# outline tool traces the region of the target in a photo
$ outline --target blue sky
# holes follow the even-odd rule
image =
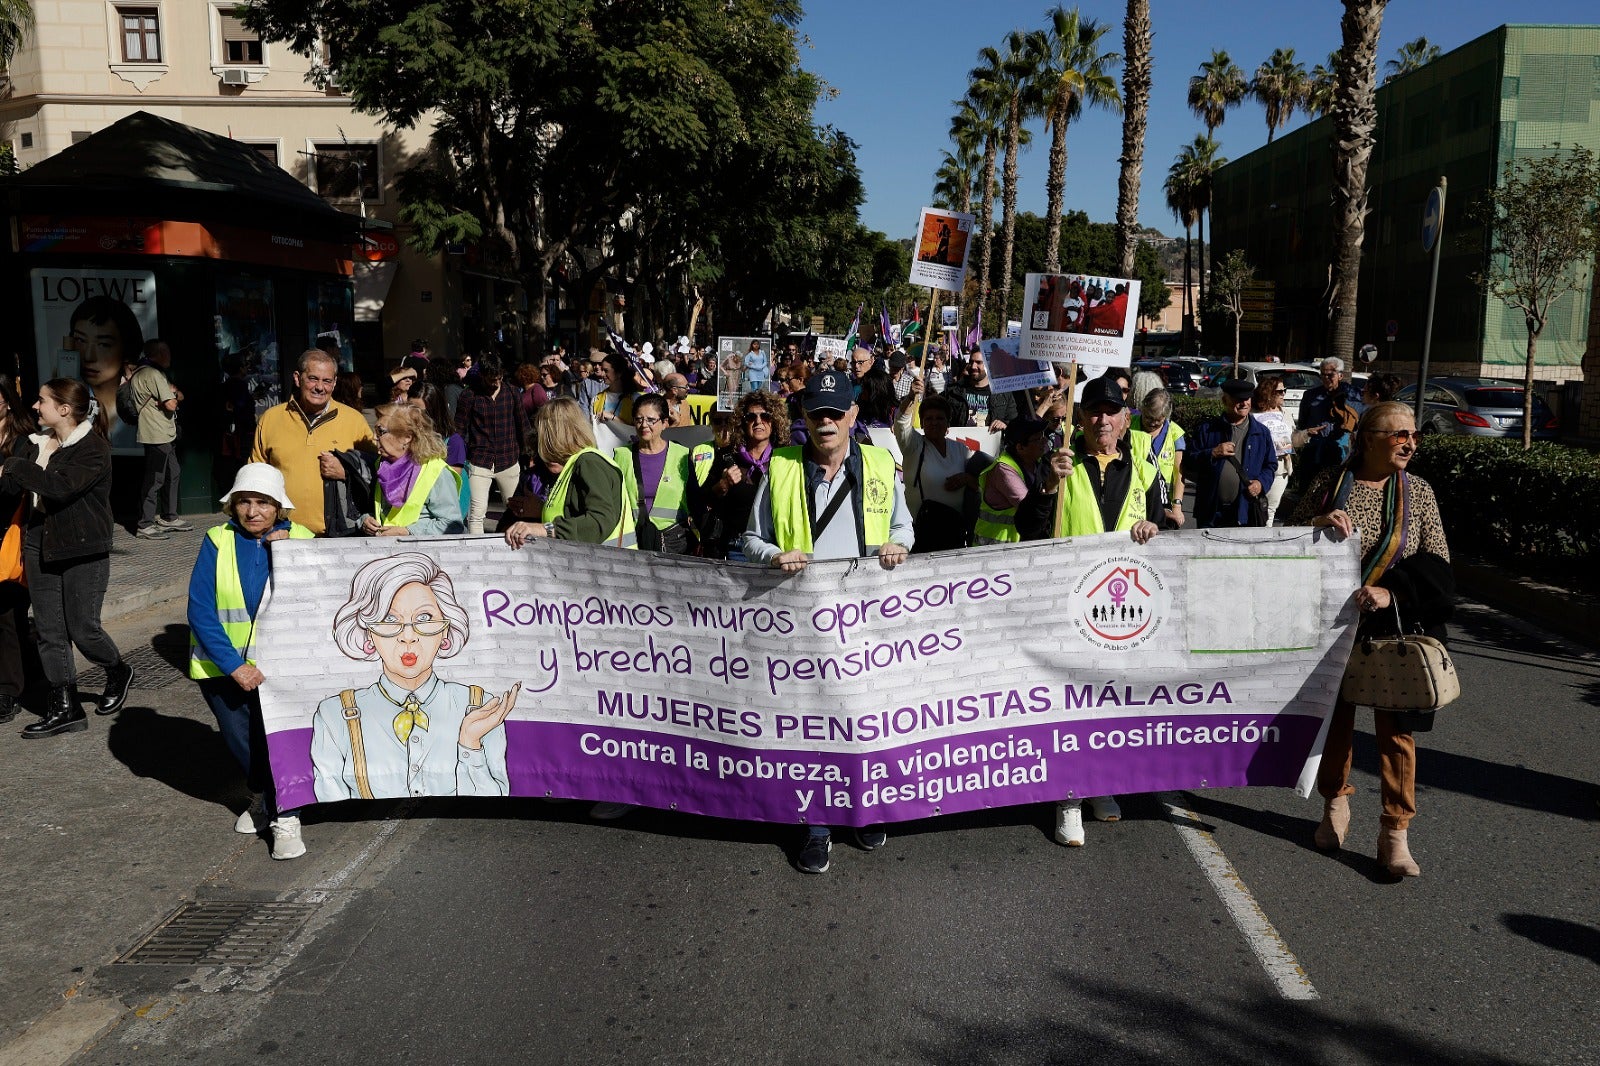
[[[999,45],[1008,30],[1043,26],[1048,0],[806,0],[801,64],[823,78],[837,95],[817,104],[817,121],[838,127],[855,139],[868,197],[861,214],[866,225],[895,237],[911,237],[920,207],[930,199],[934,172],[947,142],[948,121],[982,45]],[[1293,47],[1308,71],[1339,45],[1341,5],[1333,0],[1232,0],[1228,3],[1151,0],[1154,35],[1153,86],[1140,205],[1140,222],[1174,235],[1181,231],[1165,207],[1159,185],[1178,150],[1204,128],[1186,106],[1187,82],[1214,48],[1225,49],[1248,75],[1278,47]],[[1514,18],[1519,23],[1590,24],[1600,20],[1595,0],[1528,0],[1516,5],[1478,0],[1396,0],[1387,6],[1379,49],[1380,67],[1403,43],[1422,35],[1449,51]],[[1094,221],[1114,219],[1121,117],[1096,111],[1069,128],[1066,208],[1085,210]],[[1266,123],[1261,105],[1247,99],[1216,132],[1224,157],[1237,158],[1266,143]],[[1020,153],[1018,209],[1044,213],[1048,145],[1037,122],[1034,146]],[[1083,15],[1113,24],[1103,43],[1121,51],[1121,0],[1081,0]],[[1307,121],[1297,113],[1290,130]]]

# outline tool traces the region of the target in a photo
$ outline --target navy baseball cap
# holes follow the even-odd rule
[[[823,410],[845,413],[855,404],[855,396],[851,380],[847,374],[830,370],[814,374],[807,382],[802,393],[802,406],[805,413],[810,414]]]

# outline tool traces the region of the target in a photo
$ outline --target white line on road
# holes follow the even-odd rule
[[[398,805],[392,815],[383,822],[372,838],[350,861],[317,884],[307,893],[305,900],[310,903],[321,903],[327,900],[330,894],[338,889],[365,865],[372,857],[398,830],[417,804],[415,800],[406,800]]]
[[[1171,817],[1173,826],[1216,892],[1231,917],[1282,996],[1292,1000],[1312,1000],[1320,998],[1301,965],[1270,921],[1212,834],[1203,828],[1199,817],[1179,804],[1176,794],[1167,793],[1160,797]]]

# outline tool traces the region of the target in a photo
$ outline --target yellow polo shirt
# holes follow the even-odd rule
[[[287,496],[294,505],[293,519],[319,535],[325,532],[324,487],[319,458],[322,452],[347,450],[363,444],[369,450],[376,446],[370,427],[359,411],[332,400],[322,415],[310,423],[295,400],[268,409],[259,419],[251,461],[269,463],[283,473]]]

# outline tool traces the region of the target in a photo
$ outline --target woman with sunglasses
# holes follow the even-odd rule
[[[1266,427],[1271,435],[1276,455],[1276,474],[1266,496],[1266,527],[1274,524],[1275,515],[1293,472],[1293,448],[1305,443],[1308,438],[1303,432],[1298,434],[1291,419],[1283,407],[1286,388],[1281,375],[1265,374],[1259,377],[1252,399],[1252,418]]]
[[[1350,458],[1340,466],[1318,475],[1294,512],[1292,524],[1324,527],[1338,540],[1360,531],[1362,584],[1354,596],[1362,619],[1356,640],[1418,629],[1443,641],[1452,610],[1454,586],[1448,546],[1434,493],[1426,481],[1406,471],[1420,441],[1411,410],[1402,403],[1385,402],[1366,409],[1355,429]],[[1412,732],[1432,729],[1432,713],[1374,711],[1382,809],[1377,854],[1379,864],[1394,877],[1419,876],[1420,868],[1409,852],[1407,831],[1415,812],[1416,751]],[[1349,798],[1356,790],[1349,784],[1355,705],[1340,700],[1332,715],[1318,773],[1318,790],[1325,800],[1325,811],[1313,837],[1319,849],[1334,851],[1342,847],[1350,822]]]
[[[757,491],[767,475],[774,444],[775,420],[786,417],[787,407],[782,399],[769,391],[756,391],[742,395],[734,411],[730,443],[717,451],[705,481],[703,506],[697,511],[705,555],[739,561],[745,558],[739,548]]]
[[[673,554],[692,554],[695,539],[689,524],[689,487],[695,483],[690,451],[680,443],[666,441],[662,434],[668,426],[667,400],[658,393],[639,396],[634,404],[635,443],[615,449],[612,458],[623,479],[624,507],[633,510],[638,549]]]

